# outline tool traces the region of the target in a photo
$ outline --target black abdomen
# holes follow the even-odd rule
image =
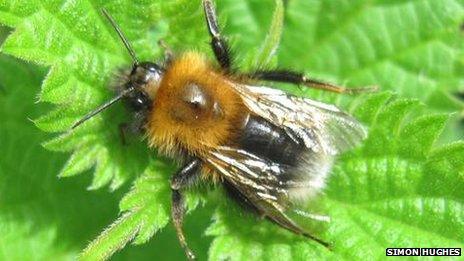
[[[260,157],[268,159],[276,163],[291,166],[295,166],[299,163],[298,160],[305,149],[303,141],[299,140],[297,136],[292,137],[283,129],[272,124],[262,117],[250,115],[244,125],[239,142],[240,145],[243,149]]]

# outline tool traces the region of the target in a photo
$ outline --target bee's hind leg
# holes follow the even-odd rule
[[[276,211],[270,215],[267,215],[267,218],[271,221],[288,230],[296,234],[302,235],[316,242],[321,245],[330,250],[332,248],[331,247],[330,243],[323,240],[309,233],[309,232],[302,228],[288,217],[287,215],[280,211]]]
[[[287,83],[299,85],[303,85],[307,87],[317,89],[338,93],[355,94],[369,92],[373,92],[377,90],[377,87],[374,86],[357,88],[347,88],[309,78],[302,73],[286,70],[260,70],[255,72],[244,75],[250,78],[258,80],[270,81]]]
[[[186,241],[182,226],[183,226],[183,218],[185,213],[185,209],[184,200],[181,190],[185,189],[193,185],[199,176],[199,172],[201,165],[201,160],[194,158],[196,159],[191,160],[186,164],[171,178],[172,199],[171,214],[174,226],[180,243],[186,254],[188,259],[191,260],[195,259],[195,255],[190,249]]]

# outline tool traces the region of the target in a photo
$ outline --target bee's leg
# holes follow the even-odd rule
[[[231,57],[230,50],[227,43],[225,39],[221,36],[218,23],[217,18],[215,7],[211,0],[204,0],[202,1],[206,19],[208,30],[212,39],[211,42],[211,46],[217,60],[223,69],[227,71],[231,70]]]
[[[191,186],[199,176],[199,170],[202,162],[198,159],[193,159],[187,163],[187,164],[172,177],[171,181],[172,197],[172,201],[171,214],[173,222],[179,241],[187,256],[191,260],[195,259],[195,256],[188,246],[185,238],[182,226],[183,224],[183,218],[185,213],[185,209],[183,197],[181,190],[185,189]]]
[[[158,42],[158,45],[163,49],[164,53],[165,64],[169,64],[173,61],[174,55],[174,54],[171,48],[165,43],[164,39],[160,39]]]
[[[375,86],[358,88],[347,88],[316,80],[311,78],[307,77],[302,73],[284,70],[271,70],[267,71],[258,71],[245,75],[248,77],[259,80],[279,82],[288,83],[299,85],[303,85],[312,88],[333,92],[340,93],[355,94],[369,92],[374,92],[378,89]]]
[[[146,111],[139,111],[134,114],[132,122],[130,123],[128,128],[131,132],[136,134],[140,134],[144,132],[144,127],[147,121],[148,110]]]
[[[127,145],[127,141],[126,138],[129,126],[128,123],[121,123],[118,125],[119,131],[120,139],[123,146],[125,146]]]
[[[284,214],[280,213],[274,213],[273,215],[267,216],[269,220],[294,233],[302,235],[314,241],[330,250],[331,248],[331,244],[307,232],[295,223]]]
[[[119,127],[119,133],[122,145],[128,145],[127,138],[129,136],[132,134],[139,134],[143,132],[143,126],[145,125],[146,119],[146,112],[140,111],[142,112],[136,112],[134,116],[132,121],[128,123],[126,122],[119,124],[118,129]]]

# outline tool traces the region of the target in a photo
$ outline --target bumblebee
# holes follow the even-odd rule
[[[260,215],[288,230],[307,237],[327,247],[328,243],[316,237],[287,214],[299,210],[298,206],[313,199],[324,187],[335,156],[354,147],[366,137],[366,130],[357,120],[333,106],[309,99],[293,96],[282,91],[262,86],[258,83],[264,81],[289,83],[341,93],[353,93],[367,90],[367,88],[350,89],[315,80],[289,70],[261,70],[248,73],[241,73],[233,67],[230,49],[219,29],[215,8],[212,0],[203,0],[202,4],[216,62],[209,60],[198,52],[188,52],[178,55],[166,50],[166,57],[162,63],[139,62],[130,44],[112,17],[104,9],[103,12],[117,32],[133,60],[132,69],[125,75],[115,97],[78,121],[72,128],[76,127],[120,100],[124,100],[133,112],[134,120],[130,127],[145,134],[149,146],[164,154],[180,161],[184,165],[171,177],[172,200],[171,215],[178,238],[189,259],[195,258],[186,241],[182,228],[184,212],[183,192],[201,179],[225,185],[226,191]],[[305,218],[326,221],[325,217],[306,213]]]

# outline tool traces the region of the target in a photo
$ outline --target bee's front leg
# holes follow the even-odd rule
[[[183,224],[183,219],[185,212],[185,207],[183,197],[181,190],[185,189],[191,186],[199,176],[199,172],[201,165],[201,161],[196,158],[184,165],[182,169],[177,172],[171,179],[172,199],[171,214],[173,222],[179,241],[181,245],[184,249],[188,259],[192,260],[195,259],[195,256],[188,246],[184,234],[182,226]]]
[[[166,65],[170,65],[174,59],[174,53],[170,47],[168,46],[164,40],[165,39],[159,39],[158,42],[159,47],[164,51],[164,66],[167,67],[169,67]]]
[[[147,112],[143,111],[139,112],[136,112],[133,117],[132,121],[128,123],[127,122],[121,123],[119,125],[119,133],[121,141],[121,144],[125,146],[128,145],[127,139],[130,134],[138,134],[143,133],[143,126],[145,125]]]
[[[227,71],[231,71],[232,64],[231,53],[226,40],[222,36],[220,32],[216,11],[214,4],[212,0],[203,0],[202,2],[206,19],[207,27],[211,37],[211,46],[217,60],[223,69]]]
[[[127,144],[127,136],[128,124],[124,122],[125,123],[120,123],[118,126],[119,132],[121,143],[124,146],[128,145]]]

